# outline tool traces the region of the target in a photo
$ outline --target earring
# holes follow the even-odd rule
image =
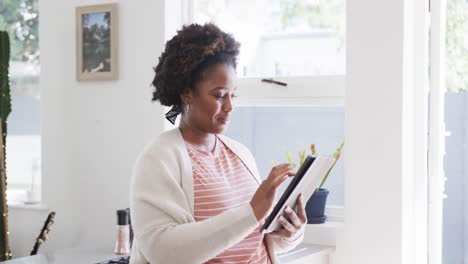
[[[191,111],[190,110],[190,104],[187,104],[187,112]]]

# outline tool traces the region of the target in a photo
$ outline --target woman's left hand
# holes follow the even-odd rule
[[[279,218],[279,222],[284,227],[271,233],[273,235],[274,235],[290,239],[293,239],[298,237],[304,232],[304,228],[307,222],[307,219],[305,210],[302,199],[302,193],[298,195],[297,206],[297,213],[292,210],[288,205],[285,210],[285,211],[289,219],[289,222],[282,214]]]

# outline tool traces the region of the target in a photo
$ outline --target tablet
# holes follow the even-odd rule
[[[262,229],[262,233],[269,233],[278,229],[282,226],[278,221],[279,216],[282,214],[286,215],[283,210],[289,205],[296,212],[296,205],[299,194],[302,193],[304,207],[314,191],[319,187],[321,181],[332,165],[334,161],[333,157],[323,156],[313,157],[309,155],[305,160],[290,183],[270,214],[266,219]]]

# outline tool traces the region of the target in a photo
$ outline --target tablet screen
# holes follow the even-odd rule
[[[267,229],[273,221],[275,216],[277,215],[289,197],[301,180],[307,171],[314,161],[315,157],[308,155],[303,163],[292,180],[283,194],[280,199],[275,206],[272,212],[266,219],[264,224],[262,228],[262,230]]]

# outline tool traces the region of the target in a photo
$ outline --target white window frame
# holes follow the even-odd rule
[[[270,76],[258,77],[239,77],[238,84],[236,106],[242,107],[257,106],[325,106],[344,107],[345,99],[345,89],[346,75],[318,75],[315,76],[272,77],[277,81],[287,83],[287,87],[274,84],[262,82],[262,78],[270,78]],[[170,12],[171,16],[166,18],[166,38],[168,39],[175,33],[175,29],[184,24],[191,24],[194,20],[194,0],[181,0],[177,1],[166,1],[166,15]],[[343,222],[344,218],[344,207],[340,206],[327,206],[326,213],[331,221]],[[174,126],[165,121],[165,128],[172,128]],[[177,7],[181,11],[178,17]],[[163,110],[168,111],[167,107]]]
[[[238,98],[237,105],[242,106],[344,106],[345,80],[345,75],[340,76],[318,76],[296,77],[279,77],[273,78],[277,81],[287,83],[287,86],[283,86],[262,82],[260,78],[240,78],[238,82]]]
[[[444,169],[445,142],[444,103],[444,99],[446,88],[445,67],[446,69],[445,57],[446,47],[445,43],[446,39],[445,33],[446,17],[446,0],[430,0],[430,23],[431,21],[430,31],[431,37],[430,42],[431,46],[430,53],[430,100],[429,115],[428,168],[429,175],[428,182],[429,189],[428,202],[428,264],[442,264],[442,250],[443,238],[442,234],[443,226],[443,205],[445,180]]]

